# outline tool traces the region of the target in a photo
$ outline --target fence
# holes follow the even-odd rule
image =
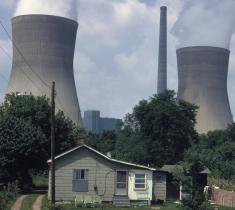
[[[212,200],[215,204],[227,207],[235,207],[235,192],[231,191],[227,191],[225,190],[212,188],[212,192],[211,196],[212,196],[211,198]]]

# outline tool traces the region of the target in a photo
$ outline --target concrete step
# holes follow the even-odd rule
[[[129,207],[130,205],[130,201],[128,196],[123,196],[115,195],[113,199],[113,202],[114,206],[119,207]]]

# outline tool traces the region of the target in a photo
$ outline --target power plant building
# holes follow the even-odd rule
[[[77,95],[74,77],[73,64],[75,46],[78,23],[72,20],[65,18],[56,16],[44,15],[23,15],[12,18],[12,25],[13,51],[13,60],[12,69],[7,91],[8,93],[15,92],[31,93],[36,96],[45,95],[50,99],[51,92],[50,88],[52,81],[55,81],[56,93],[56,106],[64,112],[65,116],[69,117],[75,124],[81,127],[82,123],[80,110]]]
[[[227,90],[227,81],[229,57],[230,51],[224,48],[205,46],[196,46],[192,47],[188,47],[177,49],[178,77],[178,98],[199,106],[199,108],[196,119],[197,120],[196,129],[199,133],[206,133],[209,131],[220,129],[226,129],[229,124],[232,124],[233,120],[230,108]]]
[[[116,130],[117,128],[118,123],[122,121],[120,119],[112,118],[108,118],[100,117],[100,111],[96,110],[88,110],[84,112],[83,124],[87,132],[90,132],[94,133],[99,134],[106,130]]]

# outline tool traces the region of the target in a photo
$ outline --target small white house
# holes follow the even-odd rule
[[[76,194],[93,195],[99,195],[103,201],[112,202],[115,204],[122,202],[128,205],[133,202],[140,202],[148,204],[154,199],[155,200],[159,199],[164,200],[166,182],[162,178],[159,182],[153,177],[158,177],[156,169],[140,165],[117,160],[107,156],[86,145],[80,145],[62,154],[55,157],[55,195],[56,201],[74,201]],[[164,173],[161,171],[159,173],[162,177]],[[48,164],[52,163],[49,159]],[[50,194],[50,186],[49,188],[49,196]],[[158,199],[158,193],[160,197]],[[159,187],[159,193],[158,190],[158,185]]]

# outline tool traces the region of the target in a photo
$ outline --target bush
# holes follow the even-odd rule
[[[16,196],[16,194],[15,193],[3,191],[4,192],[0,192],[0,210],[4,210],[8,209],[9,204],[14,200],[15,200]]]

